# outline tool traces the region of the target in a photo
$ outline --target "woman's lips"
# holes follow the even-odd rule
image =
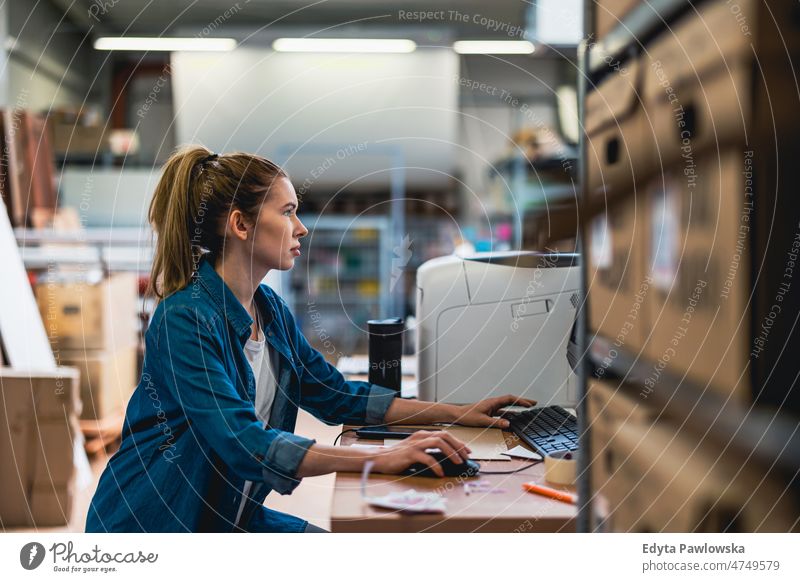
[[[297,257],[301,255],[300,248],[299,246],[292,249],[290,249],[290,251],[293,255]]]

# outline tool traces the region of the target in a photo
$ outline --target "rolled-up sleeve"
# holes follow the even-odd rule
[[[397,396],[397,392],[389,388],[372,384],[370,387],[367,399],[367,403],[364,420],[366,424],[379,424],[383,423],[386,413],[394,400]]]
[[[289,433],[284,432],[278,434],[269,446],[266,457],[266,463],[262,470],[264,482],[272,489],[281,494],[289,494],[301,482],[296,476],[299,466],[308,450],[316,441]]]

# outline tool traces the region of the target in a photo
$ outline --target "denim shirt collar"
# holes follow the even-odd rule
[[[249,313],[222,278],[217,274],[211,260],[207,257],[203,257],[195,277],[211,297],[220,314],[226,318],[239,338],[243,346],[251,332],[253,320]],[[274,318],[273,308],[260,285],[255,292],[255,302],[265,320],[261,328],[266,329],[272,322]]]

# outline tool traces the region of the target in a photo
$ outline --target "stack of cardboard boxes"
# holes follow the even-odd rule
[[[784,482],[767,475],[755,460],[741,456],[708,440],[696,437],[697,428],[666,417],[622,382],[596,379],[589,382],[587,407],[591,434],[592,461],[590,466],[598,528],[603,530],[646,532],[728,531],[733,532],[775,532],[794,531],[797,527],[797,509]]]
[[[135,386],[137,378],[137,309],[138,291],[136,275],[130,273],[115,273],[93,284],[82,279],[72,280],[48,276],[36,285],[36,299],[56,358],[60,365],[74,366],[80,370],[80,398],[82,402],[81,418],[88,420],[102,419],[122,411]]]
[[[60,526],[68,523],[71,518],[75,483],[75,448],[78,431],[77,414],[80,404],[78,396],[78,371],[72,368],[60,368],[50,371],[22,371],[1,367],[0,373],[0,453],[3,469],[0,473],[0,528]]]
[[[800,246],[800,205],[795,190],[800,182],[797,92],[787,86],[799,55],[794,2],[742,0],[735,2],[686,2],[656,31],[652,28],[625,53],[606,59],[586,97],[587,165],[586,206],[595,215],[586,229],[590,334],[605,338],[612,358],[597,363],[599,379],[591,382],[588,391],[592,437],[592,479],[607,505],[606,525],[615,530],[761,529],[778,531],[794,527],[772,509],[753,501],[752,490],[778,494],[774,507],[785,507],[780,484],[771,483],[757,467],[738,463],[727,453],[689,435],[699,427],[686,427],[653,402],[669,402],[667,374],[693,390],[714,395],[721,408],[733,404],[746,412],[752,408],[796,419],[800,416],[800,392],[791,355],[800,349],[798,334],[792,332],[800,305],[800,270],[794,269]],[[646,372],[634,381],[613,382],[614,356],[623,352]],[[637,7],[636,19],[646,19],[650,5]],[[606,3],[598,1],[598,16]]]
[[[606,36],[610,31],[616,27],[621,25],[621,21],[639,2],[639,0],[605,0],[596,4],[594,15],[594,25],[593,29],[596,36],[601,38]]]
[[[49,112],[48,121],[54,151],[56,155],[64,158],[81,156],[90,157],[97,157],[108,151],[109,147],[108,133],[106,120],[99,110],[94,109],[78,110],[67,108],[65,109],[54,109]]]

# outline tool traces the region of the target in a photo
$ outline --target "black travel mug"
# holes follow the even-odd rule
[[[402,369],[401,369],[404,322],[400,317],[380,320],[368,320],[369,344],[369,374],[368,379],[371,384],[377,384],[400,392],[401,386]]]

